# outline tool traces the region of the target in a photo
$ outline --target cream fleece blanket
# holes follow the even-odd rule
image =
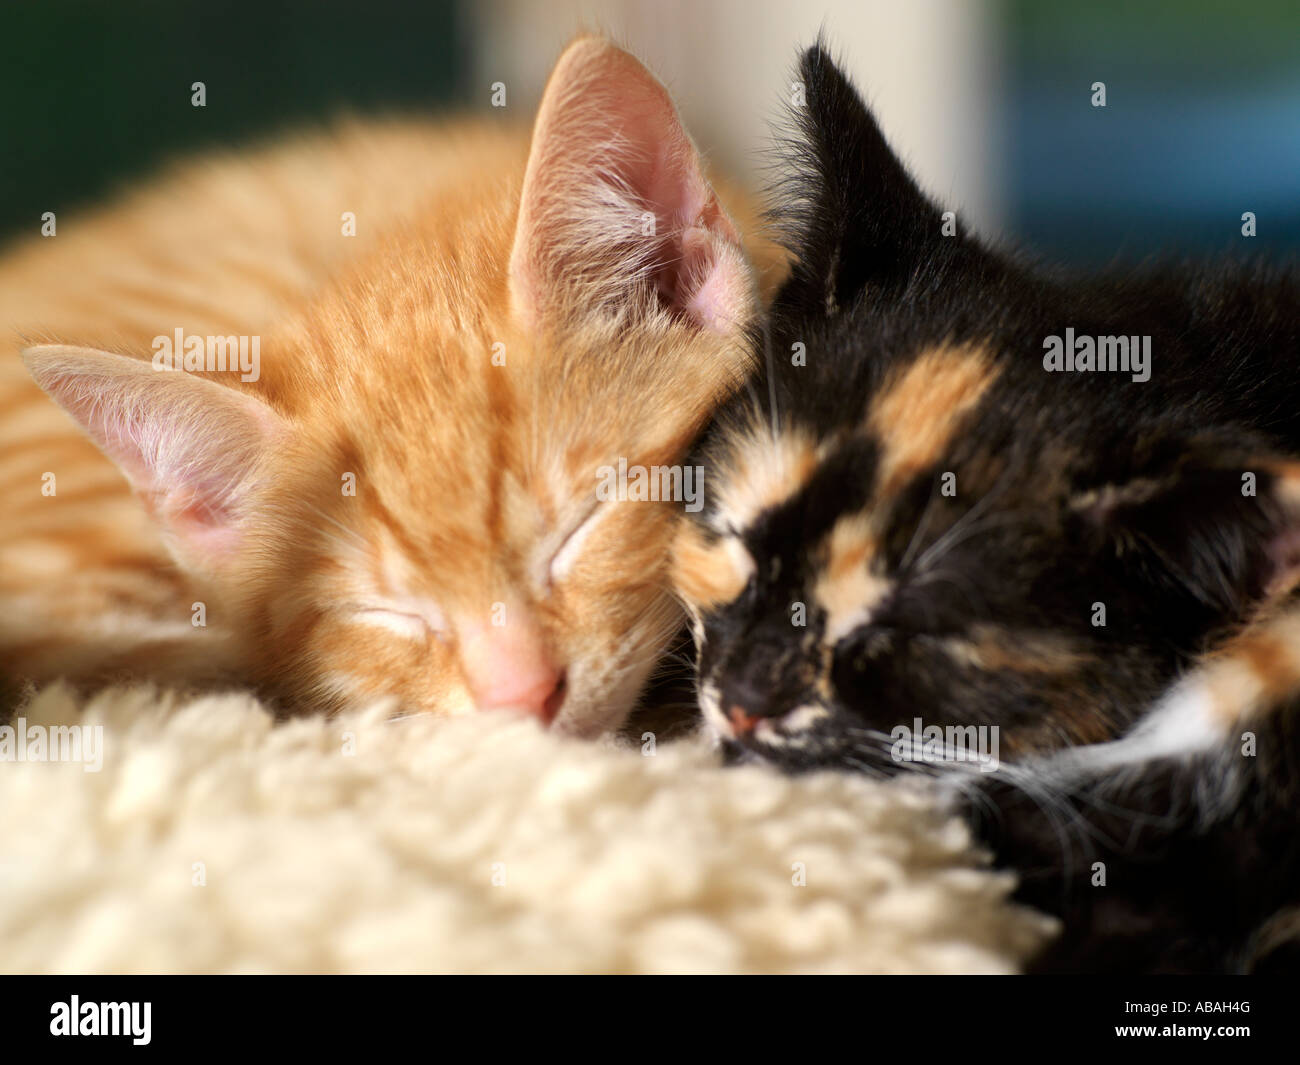
[[[790,780],[758,767],[723,769],[705,743],[692,738],[643,751],[563,740],[506,715],[386,720],[383,711],[276,725],[259,703],[244,695],[188,697],[132,687],[85,701],[55,686],[19,710],[26,731],[57,725],[102,726],[102,765],[96,773],[77,763],[0,761],[0,969],[11,972],[1011,972],[1051,932],[1048,920],[1006,902],[1010,881],[979,869],[960,824],[942,820],[908,789],[830,773]]]

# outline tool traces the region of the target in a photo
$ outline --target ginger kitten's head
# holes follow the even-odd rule
[[[465,133],[462,175],[365,260],[263,343],[260,380],[242,385],[230,375],[160,372],[139,359],[63,347],[35,348],[26,354],[34,376],[120,464],[160,523],[178,560],[210,589],[209,624],[233,627],[246,645],[250,671],[266,689],[308,709],[395,695],[402,706],[444,712],[513,705],[581,734],[615,725],[630,708],[680,618],[666,590],[665,558],[681,503],[597,497],[605,468],[676,465],[714,406],[743,376],[756,297],[749,263],[664,90],[633,58],[601,39],[581,37],[563,55],[547,87],[528,153]]]

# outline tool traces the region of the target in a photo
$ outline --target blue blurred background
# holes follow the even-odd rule
[[[487,105],[492,82],[509,85],[511,117],[526,121],[560,45],[580,26],[608,28],[667,80],[701,146],[728,168],[755,174],[797,50],[823,31],[874,106],[886,131],[929,189],[988,235],[1020,242],[1048,257],[1086,264],[1170,252],[1300,249],[1300,4],[1293,0],[890,0],[429,0],[423,3],[392,0],[214,0],[192,5],[158,0],[7,0],[0,16],[0,238],[35,232],[43,210],[63,211],[99,198],[178,154],[204,145],[227,145],[341,111],[469,109],[502,118]],[[190,84],[207,83],[207,107],[190,106]],[[1241,237],[1241,214],[1257,215],[1257,238]],[[1106,107],[1092,106],[1094,82],[1106,85]]]
[[[1248,210],[1257,214],[1256,247],[1300,248],[1300,4],[1292,0],[1175,0],[1132,2],[1043,3],[1021,0],[1006,6],[1006,77],[1003,97],[1005,160],[1004,204],[1010,229],[1029,245],[1057,256],[1090,261],[1139,257],[1159,249],[1222,250],[1241,245],[1241,215]],[[1107,84],[1107,107],[1078,106],[1093,81]]]

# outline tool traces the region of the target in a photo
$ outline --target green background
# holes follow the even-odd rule
[[[257,2],[134,0],[99,2],[64,0],[1,0],[0,5],[0,237],[25,226],[35,233],[43,210],[62,211],[95,198],[168,159],[201,145],[230,144],[311,118],[393,107],[440,106],[457,99],[467,50],[455,3],[443,2],[261,0]],[[191,86],[197,80],[207,84],[206,108],[191,106]]]
[[[990,5],[1001,70],[999,143],[993,146],[1009,238],[1049,257],[1088,263],[1165,252],[1270,251],[1289,254],[1300,247],[1300,0],[1004,0]],[[204,0],[0,0],[0,238],[38,230],[41,212],[74,209],[198,146],[235,144],[307,120],[397,107],[435,109],[465,100],[473,43],[465,6],[449,0]],[[1243,246],[1239,218],[1246,209],[1258,213],[1259,236]],[[1088,107],[1089,86],[1098,79],[1107,82],[1108,108]],[[192,108],[190,85],[198,79],[207,84],[207,107]]]

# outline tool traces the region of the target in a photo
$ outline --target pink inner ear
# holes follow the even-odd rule
[[[58,346],[31,348],[23,356],[35,380],[76,420],[95,443],[122,469],[155,519],[173,538],[183,562],[200,566],[228,558],[240,547],[240,498],[248,488],[248,477],[261,457],[286,432],[281,418],[259,400],[201,377],[170,370],[155,370],[149,363],[105,352]]]
[[[676,295],[677,304],[703,326],[720,334],[726,334],[742,327],[752,298],[751,279],[743,259],[732,239],[696,225],[684,232],[681,247],[681,267],[677,278]],[[730,231],[730,222],[719,209],[719,218]]]
[[[520,315],[535,324],[553,304],[564,306],[564,289],[577,281],[586,287],[585,307],[634,299],[637,278],[648,277],[663,304],[710,328],[727,331],[743,324],[752,306],[752,277],[735,229],[703,174],[700,161],[665,90],[632,56],[601,39],[585,37],[569,47],[555,69],[539,111],[523,191],[511,265],[512,295]],[[646,214],[654,216],[653,233],[645,232]]]
[[[169,497],[148,499],[150,512],[168,531],[186,545],[188,552],[216,562],[228,561],[238,553],[242,543],[242,537],[229,509],[214,511],[207,500],[199,496],[189,496],[185,493],[176,493]]]

